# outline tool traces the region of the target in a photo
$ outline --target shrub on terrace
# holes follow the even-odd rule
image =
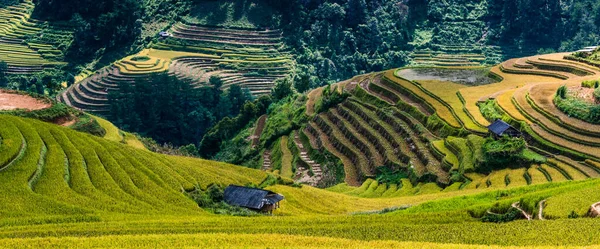
[[[323,112],[341,103],[349,97],[349,94],[345,92],[341,93],[338,91],[337,87],[331,87],[331,85],[327,85],[323,91],[322,96],[315,104],[315,113],[318,113]]]
[[[490,138],[483,144],[483,159],[478,169],[480,172],[488,172],[497,168],[504,168],[508,165],[513,167],[522,165],[524,161],[521,155],[524,150],[525,150],[526,146],[525,140],[521,138],[513,138],[505,136],[498,140]]]
[[[557,91],[557,96],[558,96],[563,99],[566,99],[567,95],[567,89],[566,85],[562,85],[564,86],[559,87]]]
[[[598,88],[600,84],[600,79],[598,80],[593,80],[583,81],[581,85],[582,87],[591,88]]]
[[[237,216],[254,216],[259,214],[251,210],[239,207],[231,206],[224,202],[224,189],[220,186],[216,184],[212,184],[204,191],[197,186],[195,190],[186,193],[188,197],[195,201],[198,205],[200,207],[213,213],[217,214],[221,214]]]

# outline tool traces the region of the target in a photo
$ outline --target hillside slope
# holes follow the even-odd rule
[[[238,156],[247,165],[254,165],[255,154],[273,153],[273,143],[281,136],[298,136],[297,143],[288,143],[293,159],[294,179],[322,187],[331,186],[342,181],[359,189],[349,188],[341,192],[361,196],[379,197],[394,196],[404,188],[407,193],[436,192],[444,190],[499,188],[600,177],[598,150],[600,145],[595,125],[568,117],[553,104],[552,99],[560,86],[577,87],[584,81],[597,79],[600,72],[598,68],[563,58],[568,53],[560,53],[513,59],[491,68],[456,67],[442,68],[404,68],[357,76],[329,87],[316,89],[306,95],[298,95],[281,103],[268,114],[259,138],[252,147],[248,141],[236,147],[222,147],[222,154],[246,153]],[[527,147],[522,157],[528,162],[497,166],[492,171],[480,168],[484,159],[483,148],[489,135],[487,126],[501,118],[523,131]],[[379,179],[382,174],[379,170],[382,165],[402,171],[411,183],[371,184],[367,179]],[[335,99],[335,91],[349,94],[347,99],[326,107],[324,103]],[[311,168],[325,175],[317,181],[311,180]],[[306,112],[302,114],[288,108],[306,105]],[[305,161],[315,161],[319,167],[308,165]],[[280,168],[277,160],[271,168]]]

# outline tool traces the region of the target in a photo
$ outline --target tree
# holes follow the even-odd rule
[[[275,101],[277,101],[289,96],[293,93],[291,80],[287,77],[283,79],[279,79],[275,81],[275,86],[272,90],[271,93]]]
[[[240,111],[246,101],[250,100],[251,97],[238,85],[234,84],[235,85],[231,85],[231,86],[227,92],[227,97],[229,101],[231,104],[231,108],[229,112],[229,116],[236,116]]]
[[[294,87],[298,93],[303,93],[310,89],[311,88],[310,83],[310,79],[308,75],[304,74],[300,76],[294,81]]]
[[[347,22],[349,26],[354,27],[358,26],[358,24],[364,23],[365,19],[367,15],[367,5],[365,0],[348,0],[346,7],[346,22]]]
[[[66,82],[67,82],[67,86],[69,87],[73,85],[75,82],[75,78],[72,74],[68,74]]]
[[[8,65],[6,62],[2,61],[0,61],[0,87],[7,87],[8,85],[7,73],[8,71]]]

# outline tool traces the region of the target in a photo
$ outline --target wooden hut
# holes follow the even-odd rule
[[[522,136],[521,132],[507,123],[499,119],[498,119],[488,127],[488,128],[490,132],[494,137],[494,138],[498,139],[505,135],[509,136],[510,137],[520,137]]]
[[[238,186],[234,185],[230,185],[225,189],[224,194],[224,201],[230,205],[244,207],[255,211],[273,213],[271,212],[279,207],[279,202],[285,198],[283,196],[271,191],[261,189]]]

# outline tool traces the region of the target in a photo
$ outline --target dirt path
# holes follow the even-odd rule
[[[538,205],[539,206],[538,219],[541,220],[545,220],[545,218],[543,216],[543,209],[546,201],[545,199],[541,201],[540,201]]]
[[[271,152],[269,150],[265,150],[263,154],[263,161],[262,170],[264,171],[268,171],[272,170],[271,161]]]
[[[600,217],[600,202],[596,202],[598,203],[593,204],[590,209],[590,216],[593,217]]]
[[[301,142],[297,132],[294,137],[294,142],[299,150],[300,152],[300,158],[307,164],[311,167],[313,173],[313,177],[309,175],[309,169],[305,169],[302,167],[298,168],[296,177],[298,182],[304,183],[308,184],[312,186],[316,186],[321,181],[322,177],[323,179],[321,166],[310,158],[307,151]]]
[[[58,124],[64,127],[68,127],[76,123],[78,121],[75,119],[71,120]]]
[[[50,107],[51,105],[35,98],[25,95],[18,94],[6,92],[0,90],[0,110],[13,110],[17,109],[36,110],[45,109]]]
[[[529,214],[524,210],[520,207],[520,203],[518,202],[516,202],[511,205],[512,207],[517,209],[524,215],[527,220],[531,221],[532,219],[532,215]]]
[[[248,137],[250,138],[252,142],[251,146],[254,148],[258,145],[260,137],[261,136],[264,129],[266,122],[267,116],[266,114],[261,116],[260,116],[258,120],[257,121],[256,127],[252,136]]]

